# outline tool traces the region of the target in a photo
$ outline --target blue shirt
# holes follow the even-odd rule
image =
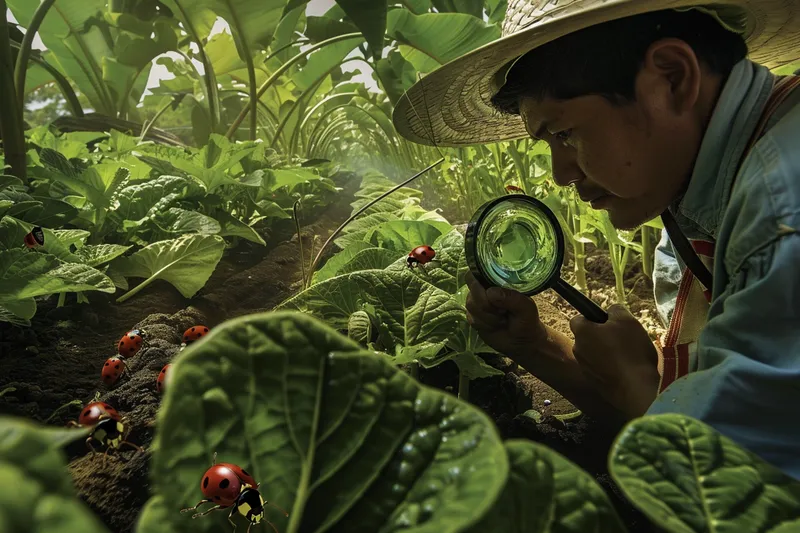
[[[689,185],[684,195],[670,209],[688,238],[715,241],[714,284],[708,321],[698,341],[696,355],[691,362],[690,374],[675,381],[654,402],[647,414],[680,413],[701,420],[795,478],[800,479],[800,89],[795,91],[737,172],[737,165],[769,99],[774,78],[768,69],[745,59],[736,66],[724,87],[703,140]],[[666,323],[671,317],[683,264],[675,255],[665,231],[656,252],[654,274],[655,295],[660,318]]]

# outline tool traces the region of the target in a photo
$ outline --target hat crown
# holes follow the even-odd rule
[[[504,21],[502,31],[504,37],[518,32],[533,25],[538,24],[550,18],[561,17],[575,12],[584,10],[601,2],[597,0],[510,0]]]

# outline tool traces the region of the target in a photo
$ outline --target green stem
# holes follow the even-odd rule
[[[652,229],[646,226],[642,226],[641,231],[642,255],[642,269],[645,276],[652,279],[654,262],[654,248],[651,230]]]
[[[327,240],[320,249],[311,266],[309,274],[312,275],[325,250],[329,245],[341,232],[341,231],[361,214],[368,209],[381,200],[385,198],[394,192],[407,185],[440,164],[444,162],[444,158],[442,158],[424,169],[407,180],[402,182],[378,197],[368,203],[351,216],[341,225],[333,233]]]
[[[142,132],[138,140],[137,144],[141,144],[146,136],[147,134],[161,116],[172,106],[175,101],[173,97],[173,99],[159,110],[151,121],[147,122],[143,127]]]
[[[25,84],[29,59],[31,55],[32,47],[34,39],[43,21],[49,10],[55,2],[55,0],[43,0],[36,10],[26,31],[18,53],[15,72],[16,88],[19,105],[20,113],[23,114],[25,95]]]
[[[57,306],[59,308],[63,307],[65,305],[66,297],[66,293],[61,292],[59,295]]]
[[[260,99],[269,87],[285,72],[292,66],[311,53],[327,45],[346,40],[360,37],[362,33],[348,33],[325,40],[296,55],[278,68],[262,85],[254,95],[256,100]],[[236,132],[255,105],[244,107],[236,120],[232,124],[226,135],[228,139],[232,139]]]
[[[6,163],[11,166],[11,173],[24,181],[27,173],[27,160],[25,150],[26,145],[21,107],[19,105],[14,82],[13,63],[8,25],[4,22],[0,27],[0,129],[2,137]],[[6,0],[0,0],[0,10],[5,14],[7,10]]]
[[[415,361],[409,364],[409,372],[410,376],[416,380],[420,379],[419,378],[419,363]]]
[[[303,286],[306,287],[307,285],[307,279],[305,266],[305,262],[300,224],[298,211],[298,207],[301,201],[299,198],[295,203],[293,207],[293,213],[295,221],[296,228],[299,247],[300,253],[300,259],[302,274]]]
[[[84,117],[84,112],[77,96],[69,82],[58,70],[41,58],[34,55],[32,55],[29,60],[45,69],[54,79],[66,101],[72,113],[75,117]],[[11,41],[11,47],[19,53],[21,49],[21,45]]]
[[[469,402],[470,395],[469,394],[470,380],[463,372],[459,372],[458,391],[458,398],[466,402]]]

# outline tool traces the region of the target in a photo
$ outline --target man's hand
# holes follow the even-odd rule
[[[497,287],[493,287],[487,290],[468,272],[467,281],[470,290],[466,303],[468,321],[478,332],[483,341],[499,352],[514,359],[532,354],[548,339],[548,332],[539,318],[538,308],[532,299],[518,292]]]
[[[603,324],[594,323],[579,315],[571,320],[570,327],[575,337],[573,353],[589,383],[611,404],[631,418],[642,416],[647,410],[657,395],[659,380],[657,351],[644,328],[628,311],[624,306],[615,305],[608,308],[609,320]]]

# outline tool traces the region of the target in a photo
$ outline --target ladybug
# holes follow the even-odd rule
[[[86,439],[86,445],[93,454],[98,451],[92,444],[92,440],[106,447],[104,455],[104,461],[109,453],[113,450],[119,450],[124,444],[143,453],[143,448],[127,441],[126,419],[120,417],[119,413],[109,404],[102,402],[95,402],[86,406],[80,415],[78,423],[71,421],[69,426],[92,427],[91,435]]]
[[[135,329],[126,333],[120,340],[118,344],[118,353],[123,356],[131,357],[137,354],[143,345],[145,337],[145,332],[139,329]]]
[[[414,268],[415,263],[416,264],[424,265],[434,260],[436,253],[430,246],[424,245],[415,248],[410,252],[407,261],[408,268]]]
[[[507,185],[505,188],[506,192],[510,194],[525,194],[525,192],[522,188],[512,185]]]
[[[183,336],[183,342],[188,345],[195,341],[208,334],[209,328],[201,325],[197,325],[190,328],[186,330]]]
[[[29,233],[24,236],[24,242],[27,248],[31,249],[40,246],[44,245],[44,234],[42,228],[37,226],[33,228]]]
[[[105,416],[116,420],[120,420],[120,416],[116,409],[107,403],[103,402],[94,402],[87,405],[82,411],[77,422],[73,421],[68,422],[70,426],[86,427],[95,425],[99,421],[101,416]]]
[[[264,519],[264,505],[268,504],[282,511],[287,518],[288,513],[276,505],[264,500],[258,489],[259,485],[252,476],[240,467],[230,463],[216,463],[216,452],[212,461],[212,466],[206,471],[201,480],[200,487],[205,498],[193,507],[182,509],[181,512],[193,511],[202,505],[208,503],[217,503],[214,507],[210,508],[203,512],[192,515],[192,518],[197,518],[218,510],[222,510],[232,506],[227,520],[233,523],[232,518],[237,512],[246,518],[249,522],[248,533],[254,524],[258,524],[263,520],[277,533],[277,529],[274,524]]]
[[[121,356],[115,356],[107,359],[102,369],[101,376],[102,380],[106,385],[110,386],[116,383],[127,368],[124,357],[120,355]]]
[[[167,383],[167,374],[168,370],[173,364],[166,364],[162,369],[159,374],[157,378],[156,389],[159,394],[163,393],[165,387]]]

